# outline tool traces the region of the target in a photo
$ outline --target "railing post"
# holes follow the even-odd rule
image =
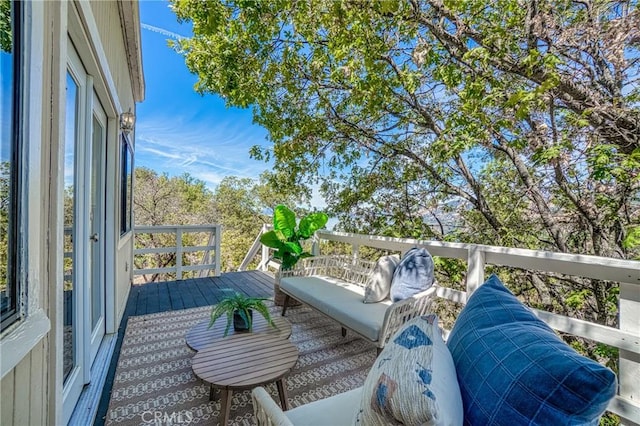
[[[220,252],[222,232],[222,228],[220,224],[215,224],[215,251],[214,255],[215,269],[214,276],[220,276],[221,266],[220,264],[221,260],[221,254]]]
[[[620,282],[619,307],[619,330],[631,333],[637,333],[640,322],[640,292],[637,285],[633,285],[629,283]],[[619,395],[633,401],[638,401],[640,398],[638,383],[640,383],[640,363],[638,354],[626,350],[620,349],[619,354],[619,371],[618,375],[619,385]],[[622,420],[621,424],[628,424]]]
[[[319,240],[320,240],[316,232],[312,237],[311,255],[316,256],[320,255],[320,247]]]
[[[182,238],[182,228],[178,227],[176,230],[176,280],[182,280],[182,254],[183,248],[182,243],[183,245]]]
[[[468,251],[468,268],[466,282],[467,300],[471,295],[484,281],[485,253],[478,245],[470,245]]]
[[[353,261],[354,265],[359,256],[359,249],[360,245],[358,244],[352,244],[352,251]]]
[[[268,266],[270,254],[269,251],[269,247],[262,245],[261,248],[261,260],[260,264],[261,268],[262,271],[266,271],[268,270]],[[261,232],[261,235],[267,232],[267,225],[263,224]]]

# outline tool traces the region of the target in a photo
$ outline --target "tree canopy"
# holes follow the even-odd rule
[[[0,51],[10,53],[12,52],[12,27],[11,4],[11,0],[0,0]]]
[[[289,203],[297,205],[305,201],[306,197],[288,193],[279,193],[264,182],[264,177],[257,181],[252,179],[227,176],[219,184],[214,193],[214,198],[217,220],[223,227],[223,235],[221,247],[222,270],[226,271],[237,270],[244,257],[260,232],[263,225],[271,223],[270,215],[274,207],[281,203]]]
[[[259,234],[263,224],[272,222],[269,216],[274,206],[283,203],[298,205],[308,200],[305,194],[283,193],[277,191],[265,183],[264,178],[256,180],[231,176],[225,177],[214,190],[210,190],[203,181],[197,179],[186,173],[180,176],[168,176],[143,167],[135,169],[134,204],[135,225],[141,226],[220,224],[222,228],[221,247],[221,271],[236,271],[251,245]],[[167,253],[137,255],[134,261],[138,268],[147,267],[159,268],[174,265],[175,255]],[[137,247],[154,248],[175,246],[174,236],[167,234],[155,234],[137,233],[136,238]],[[209,245],[207,233],[194,233],[182,236],[186,244],[198,246]],[[197,263],[201,261],[203,252],[195,252],[185,261]],[[161,277],[157,274],[144,277],[148,281],[155,281]],[[299,209],[297,213],[305,213]]]
[[[229,106],[252,108],[255,122],[267,128],[272,147],[251,149],[254,158],[275,159],[273,187],[286,189],[290,185],[311,185],[320,180],[331,213],[338,216],[342,229],[369,233],[450,240],[626,258],[637,258],[640,239],[640,12],[635,1],[408,0],[272,0],[172,0],[172,6],[179,19],[193,23],[193,37],[173,43],[197,78],[196,91],[221,95]],[[595,280],[548,279],[529,271],[521,282],[526,291],[537,292],[541,304],[553,303],[556,310],[610,324],[616,323],[616,285]]]
[[[321,178],[333,212],[339,214],[345,228],[400,235],[448,237],[451,230],[439,225],[452,219],[466,232],[456,232],[455,239],[622,257],[629,257],[629,243],[638,233],[638,175],[640,160],[640,95],[639,76],[640,14],[634,2],[458,1],[322,1],[209,1],[175,0],[172,5],[179,19],[192,21],[194,37],[176,43],[190,70],[198,75],[197,91],[221,94],[229,105],[253,108],[255,121],[267,129],[274,146],[269,149],[254,148],[252,154],[259,158],[275,158],[275,172],[285,172],[289,179],[274,180],[271,184],[310,183]]]

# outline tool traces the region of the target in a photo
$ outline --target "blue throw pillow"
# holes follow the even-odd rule
[[[434,263],[432,257],[426,249],[422,248],[413,248],[406,252],[402,259],[394,271],[390,292],[390,297],[393,302],[403,300],[428,289],[434,283]]]
[[[463,401],[465,425],[503,424],[511,426],[524,424],[557,425],[597,425],[600,417],[616,393],[617,386],[615,373],[594,361],[579,354],[560,339],[549,326],[540,320],[503,285],[497,276],[493,275],[474,292],[456,320],[447,343],[455,364]]]

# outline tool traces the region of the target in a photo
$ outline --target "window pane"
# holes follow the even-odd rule
[[[17,202],[19,193],[17,178],[18,174],[19,140],[16,133],[17,129],[15,125],[16,121],[18,84],[17,79],[18,59],[15,54],[17,43],[16,19],[19,6],[18,2],[13,3],[7,0],[0,0],[0,131],[1,135],[0,144],[0,306],[3,329],[18,318],[18,307],[19,285],[16,273],[17,230],[18,208]]]
[[[132,221],[132,199],[133,193],[132,189],[133,167],[133,157],[130,145],[125,135],[122,135],[121,142],[121,154],[120,158],[121,174],[121,182],[120,186],[121,194],[121,235],[125,234],[131,229]]]
[[[66,379],[74,365],[74,348],[75,344],[74,327],[74,288],[75,284],[74,267],[75,260],[74,245],[75,219],[75,192],[74,188],[75,172],[75,155],[78,106],[78,86],[71,74],[67,73],[66,90],[66,112],[64,158],[64,255],[63,260],[64,288],[63,367],[64,378]]]
[[[97,235],[99,239],[89,244],[91,266],[90,267],[92,275],[90,283],[91,291],[91,329],[93,330],[104,315],[103,310],[104,303],[101,282],[101,269],[99,266],[101,263],[101,248],[102,228],[101,211],[103,210],[102,171],[102,155],[104,135],[105,131],[99,120],[93,115],[93,124],[91,181],[89,223],[91,235]]]

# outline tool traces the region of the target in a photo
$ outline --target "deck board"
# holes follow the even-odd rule
[[[207,303],[211,305],[216,304],[219,300],[211,290],[209,284],[205,280],[201,279],[197,279],[193,281],[200,291]]]
[[[159,297],[159,311],[162,312],[166,311],[171,310],[171,302],[170,297]],[[159,282],[158,285],[159,294],[168,294],[168,286],[167,282]]]
[[[137,285],[131,287],[124,313],[118,331],[118,337],[114,354],[112,358],[97,415],[94,425],[100,426],[104,424],[123,337],[129,317],[154,313],[213,305],[232,292],[237,292],[253,297],[273,298],[273,277],[260,271],[227,272],[218,277],[210,277]]]
[[[179,287],[172,283],[177,283],[174,281],[170,282],[167,282],[168,293],[167,296],[170,301],[171,310],[186,309],[184,304],[181,296]]]

